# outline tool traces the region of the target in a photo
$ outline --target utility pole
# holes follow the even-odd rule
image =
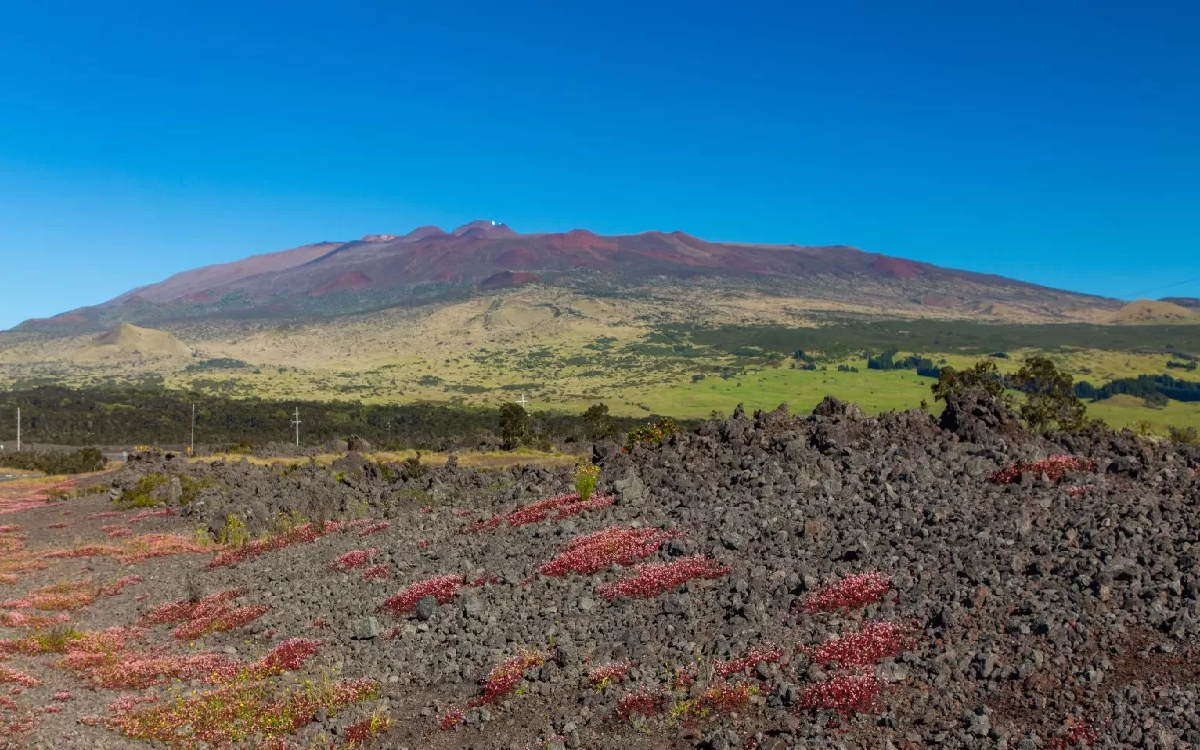
[[[528,402],[522,391],[521,398],[514,402],[520,404],[523,409]]]
[[[195,403],[192,404],[191,427],[190,443],[189,452],[189,456],[194,455],[194,436],[195,414]]]
[[[21,412],[20,407],[17,407],[17,452],[21,452]]]
[[[295,443],[298,448],[299,444],[299,429],[301,422],[298,411],[298,407],[297,407],[294,414],[293,422],[291,423],[295,425],[296,434]]]

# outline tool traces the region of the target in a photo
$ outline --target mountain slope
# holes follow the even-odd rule
[[[375,234],[350,242],[324,242],[177,274],[162,282],[134,289],[98,306],[82,308],[48,319],[26,321],[20,329],[57,331],[107,327],[122,321],[150,323],[206,318],[295,318],[320,317],[472,295],[482,289],[537,283],[587,292],[622,293],[652,285],[702,285],[856,304],[868,288],[881,314],[898,305],[923,305],[945,315],[1007,319],[1095,319],[1097,310],[1112,311],[1120,305],[1112,300],[1050,289],[1019,281],[866,252],[844,245],[818,247],[710,242],[681,232],[646,232],[634,235],[602,236],[580,229],[564,233],[519,234],[503,224],[477,220],[447,233],[436,227],[421,227],[405,235]]]

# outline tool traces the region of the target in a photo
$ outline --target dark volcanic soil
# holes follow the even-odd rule
[[[1200,747],[1198,632],[1200,628],[1200,451],[1107,432],[1034,438],[994,404],[976,399],[955,403],[940,427],[921,411],[870,418],[830,398],[810,416],[793,418],[782,410],[716,422],[629,453],[597,445],[601,489],[614,503],[531,513],[487,520],[572,490],[569,470],[531,467],[488,473],[456,468],[380,467],[352,454],[331,468],[134,461],[109,478],[121,492],[151,473],[175,478],[153,492],[172,504],[170,516],[88,517],[115,508],[107,493],[1,516],[4,569],[16,582],[0,586],[0,613],[58,615],[19,600],[40,587],[90,579],[95,601],[66,614],[79,632],[122,627],[123,644],[29,655],[29,634],[63,633],[66,625],[0,629],[10,640],[0,654],[0,748],[124,748],[147,744],[126,736],[138,714],[198,694],[256,684],[265,696],[282,696],[289,685],[369,678],[376,688],[340,710],[296,708],[286,743],[271,744],[262,725],[237,739],[252,747],[348,747],[371,715],[392,723],[360,746],[387,748],[1058,748],[1075,746],[1165,748]],[[238,531],[232,515],[250,535],[291,528],[291,545],[214,567],[214,549],[135,561],[137,551]],[[174,639],[178,622],[150,624],[143,615],[176,600],[214,604],[211,594],[243,590],[215,620],[259,615],[223,632]],[[620,558],[616,541],[590,547],[597,572],[550,576],[537,572],[573,539],[611,527],[637,527],[635,552]],[[689,565],[709,573],[646,598],[608,597],[603,586],[639,572],[638,563]],[[241,666],[172,672],[158,685],[123,690],[103,686],[105,663],[122,675],[170,673],[145,661],[190,654]],[[821,610],[818,592],[848,575],[874,572],[887,579],[885,590]],[[204,726],[250,725],[249,715],[231,709],[170,727],[166,744],[191,748]],[[318,641],[315,655],[267,675],[258,659],[295,637]],[[452,576],[402,615],[381,608],[388,598],[434,576]],[[495,666],[524,654],[509,683],[481,686]],[[829,695],[863,702],[845,713],[818,705]],[[110,705],[123,696],[157,696],[157,703]],[[95,588],[135,574],[119,592]],[[599,685],[598,667],[622,672]],[[51,549],[72,549],[75,557],[46,557]],[[39,681],[29,688],[4,667]],[[179,533],[174,543],[141,535]],[[1034,464],[1053,455],[1080,459]],[[327,522],[323,536],[304,530]]]

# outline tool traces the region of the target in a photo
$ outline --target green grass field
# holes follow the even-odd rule
[[[932,410],[939,409],[931,394],[932,378],[920,377],[912,371],[884,371],[866,370],[865,361],[854,361],[860,372],[815,371],[775,368],[725,380],[717,377],[694,382],[682,382],[653,388],[632,396],[633,400],[652,406],[658,412],[685,418],[705,417],[715,411],[728,415],[739,402],[748,410],[774,408],[786,401],[794,413],[808,412],[828,394],[856,403],[869,413],[917,408],[924,399]],[[1146,422],[1155,433],[1165,434],[1168,427],[1200,427],[1200,404],[1171,401],[1163,408],[1148,408],[1141,398],[1118,396],[1107,400],[1088,404],[1088,416],[1102,419],[1114,428],[1133,427]],[[951,364],[962,367],[977,361],[972,357],[947,357]],[[614,413],[637,416],[638,408],[627,405],[613,409]],[[1000,360],[1004,371],[1016,370],[1020,361]],[[1129,372],[1110,362],[1104,365],[1124,378]]]
[[[932,400],[930,386],[933,381],[909,371],[868,371],[862,361],[859,372],[807,371],[782,367],[763,370],[734,378],[707,377],[702,381],[671,384],[649,389],[635,398],[662,413],[686,418],[707,416],[714,410],[727,414],[740,402],[748,409],[771,409],[786,401],[795,412],[809,411],[828,394],[853,402],[872,413],[918,407],[922,399]]]
[[[1143,422],[1148,423],[1152,431],[1157,434],[1165,434],[1168,427],[1195,427],[1200,431],[1200,403],[1195,402],[1187,403],[1171,400],[1164,408],[1147,408],[1141,398],[1124,395],[1118,395],[1103,401],[1088,404],[1088,415],[1102,419],[1109,425],[1115,428],[1129,427],[1136,428]]]

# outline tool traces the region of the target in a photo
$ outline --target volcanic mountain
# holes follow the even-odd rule
[[[866,252],[847,246],[776,245],[711,242],[678,231],[602,236],[580,229],[562,233],[519,234],[504,224],[476,220],[449,232],[424,226],[403,235],[372,234],[348,243],[327,241],[179,273],[159,283],[137,288],[97,306],[80,308],[51,318],[26,321],[18,329],[53,331],[102,329],[120,322],[156,323],[203,318],[299,318],[336,315],[487,293],[514,286],[540,284],[608,295],[632,292],[649,286],[686,285],[758,291],[793,298],[862,303],[865,295],[883,309],[895,302],[959,314],[1001,318],[1014,309],[1046,318],[1080,319],[1079,311],[1115,310],[1120,304],[1101,298],[1059,291],[1001,277],[958,270]]]

